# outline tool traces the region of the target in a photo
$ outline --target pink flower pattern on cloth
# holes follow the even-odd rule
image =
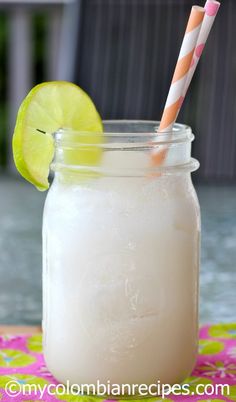
[[[187,396],[178,396],[170,395],[165,399],[157,398],[146,398],[143,400],[147,402],[164,401],[168,402],[181,401],[200,401],[204,402],[236,401],[236,323],[234,324],[218,324],[205,326],[200,329],[199,343],[199,353],[196,366],[191,376],[184,382],[190,385],[191,395]],[[0,339],[0,401],[3,402],[13,401],[17,402],[32,401],[59,401],[82,402],[111,402],[111,400],[106,400],[98,397],[65,395],[50,395],[46,392],[40,400],[40,394],[35,392],[25,395],[20,394],[14,397],[8,395],[4,388],[9,381],[13,381],[19,384],[33,384],[42,386],[50,384],[57,384],[57,382],[47,369],[43,358],[42,349],[42,338],[40,333],[35,335],[1,336]],[[229,384],[230,395],[208,395],[196,396],[196,384]],[[128,398],[129,402],[134,401],[134,399]]]

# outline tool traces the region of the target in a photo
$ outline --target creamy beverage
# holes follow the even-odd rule
[[[150,158],[144,147],[131,150],[113,140],[114,144],[103,154],[100,168],[103,173],[92,177],[82,177],[78,170],[57,164],[57,156],[54,164],[55,178],[47,197],[44,213],[43,236],[44,271],[43,275],[44,307],[43,322],[45,359],[49,369],[59,381],[79,384],[111,381],[120,384],[150,384],[159,381],[170,384],[182,382],[194,367],[197,350],[198,322],[198,283],[200,216],[197,198],[190,177],[190,171],[196,168],[190,156],[189,134],[184,134],[181,146],[176,146],[171,160],[171,149],[161,173],[154,175],[147,174]]]

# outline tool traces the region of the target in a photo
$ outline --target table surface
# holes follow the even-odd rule
[[[49,383],[52,390],[51,385],[55,391],[58,383],[46,366],[42,350],[42,338],[39,327],[0,327],[0,362],[0,399],[5,402],[12,401],[11,389],[8,385],[14,383],[13,393],[15,390],[19,393],[15,401],[25,401],[30,399],[31,402],[40,400],[54,402],[59,400],[73,402],[82,402],[81,396],[75,396],[67,393],[62,395],[60,387],[60,393],[49,394]],[[236,323],[221,324],[207,325],[201,328],[199,332],[199,350],[196,363],[190,377],[186,378],[184,382],[188,387],[190,394],[178,395],[173,392],[164,400],[170,402],[229,401],[236,401]],[[102,402],[105,400],[90,396],[83,396],[83,402]],[[163,401],[161,398],[153,397],[152,402]],[[199,396],[197,387],[201,384],[201,396]],[[42,398],[40,397],[43,385],[45,388]],[[138,399],[129,397],[129,401],[136,400]],[[58,362],[63,362],[58,355]],[[99,380],[99,368],[98,367],[97,374]],[[209,385],[211,394],[209,398]],[[204,385],[208,387],[204,391]],[[111,398],[105,402],[111,402]]]
[[[21,326],[5,325],[1,325],[0,328],[0,336],[3,335],[12,334],[10,335],[21,334],[32,334],[41,333],[42,331],[41,327],[39,326]]]
[[[42,297],[41,288],[41,230],[43,205],[46,194],[39,192],[31,185],[17,177],[12,177],[0,174],[0,273],[1,277],[0,286],[0,324],[17,325],[40,325],[42,308],[41,301]],[[196,186],[200,202],[202,214],[202,248],[200,286],[200,323],[234,322],[236,314],[236,299],[235,295],[236,283],[235,265],[236,257],[236,187],[214,186]]]

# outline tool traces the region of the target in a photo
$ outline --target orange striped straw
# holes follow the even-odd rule
[[[193,6],[191,11],[186,30],[180,51],[169,92],[160,124],[159,131],[171,131],[178,115],[182,102],[182,96],[184,92],[186,81],[191,65],[194,53],[205,12],[204,7]],[[165,158],[167,150],[163,149],[164,150],[154,150],[151,156],[153,165],[156,166],[161,164]]]

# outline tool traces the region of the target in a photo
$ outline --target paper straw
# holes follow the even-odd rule
[[[178,59],[172,81],[161,120],[159,131],[171,131],[181,106],[182,98],[188,73],[190,68],[201,27],[205,12],[204,7],[193,6],[190,15]],[[164,159],[166,154],[166,150],[158,151],[156,150],[151,154],[153,165],[160,165]]]
[[[195,48],[196,46],[202,23],[205,13],[204,7],[194,6],[193,5],[190,15],[186,30],[178,59],[172,81],[162,117],[159,129],[159,131],[169,131],[171,130],[176,119],[177,114],[179,110],[179,106],[185,86],[185,84],[191,65]]]
[[[181,104],[184,99],[190,84],[195,71],[203,51],[207,40],[220,6],[220,2],[213,0],[207,0],[204,9],[205,9],[205,13],[200,31],[197,42],[192,61],[190,69],[188,73],[187,80],[186,80],[184,89],[180,103]]]

